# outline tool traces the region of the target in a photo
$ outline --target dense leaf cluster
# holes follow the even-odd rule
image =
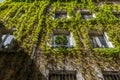
[[[107,32],[110,38],[109,38],[113,43],[117,49],[119,49],[120,41],[120,37],[119,39],[120,33],[120,28],[119,23],[120,25],[120,19],[114,16],[116,15],[113,14],[113,10],[116,11],[116,14],[119,14],[120,8],[120,6],[116,4],[111,4],[109,5],[104,3],[103,5],[97,6],[94,4],[96,3],[91,0],[82,0],[80,1],[76,0],[74,1],[70,0],[66,0],[65,2],[62,0],[45,0],[47,1],[39,0],[11,0],[7,1],[4,1],[4,2],[0,4],[0,19],[6,27],[6,28],[11,29],[15,28],[17,30],[13,33],[16,37],[16,38],[20,43],[21,47],[23,47],[27,52],[28,50],[30,54],[31,52],[33,47],[38,43],[38,49],[43,50],[51,50],[50,46],[47,45],[50,35],[51,34],[53,29],[57,28],[66,29],[71,32],[72,32],[76,41],[77,46],[73,49],[93,50],[92,49],[89,42],[89,31],[96,31],[100,32],[104,31]],[[96,16],[97,17],[89,20],[86,20],[82,19],[82,16],[80,11],[84,9],[88,9],[91,14],[94,13]],[[61,11],[65,10],[70,17],[70,18],[53,19],[52,16],[57,10]],[[99,1],[95,1],[98,3],[99,3]]]

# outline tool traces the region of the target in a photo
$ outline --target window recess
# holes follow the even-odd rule
[[[95,14],[84,14],[82,13],[81,15],[84,20],[89,20],[96,17]]]
[[[110,41],[108,39],[107,33],[105,32],[101,34],[90,34],[89,36],[89,40],[92,48],[114,48],[114,47]]]
[[[55,29],[54,31],[53,29],[52,42],[52,47],[55,48],[60,47],[64,47],[68,48],[75,47],[76,44],[72,33],[66,30],[59,29]]]
[[[116,4],[116,2],[111,2],[113,1],[109,2],[110,1],[106,2],[106,4],[111,5],[112,4]]]
[[[99,6],[102,6],[104,4],[110,5],[117,4],[117,2],[115,1],[105,1],[107,2],[103,1],[99,3]]]
[[[11,48],[12,47],[13,39],[14,41],[14,36],[9,34],[4,34],[0,36],[0,48]]]
[[[116,71],[103,71],[104,80],[120,80],[120,72]]]
[[[115,14],[113,15],[117,18],[120,18],[120,14]]]
[[[68,71],[64,70],[58,70],[54,71],[50,70],[49,73],[49,80],[76,80],[76,71],[70,71],[66,70]]]
[[[66,11],[59,11],[55,12],[52,16],[53,19],[57,19],[64,18],[70,18],[70,17],[67,13]]]

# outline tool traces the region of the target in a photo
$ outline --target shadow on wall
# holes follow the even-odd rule
[[[42,79],[46,80],[46,79],[41,73],[38,69],[38,68],[34,62],[31,67],[30,66],[28,71],[28,67],[30,60],[30,56],[29,56],[25,53],[21,51],[19,52],[6,52],[0,51],[0,80],[44,80]],[[29,73],[29,77],[28,75]]]
[[[44,80],[42,79],[46,80],[46,79],[41,73],[38,69],[38,68],[35,63],[34,61],[30,66],[30,55],[27,55],[29,54],[23,52],[23,50],[19,48],[20,44],[19,46],[19,42],[16,42],[18,41],[13,39],[15,38],[10,36],[13,36],[13,30],[10,30],[6,29],[2,21],[0,21],[0,80]],[[9,46],[5,45],[8,43],[9,43]],[[6,47],[3,47],[4,46]]]
[[[0,20],[0,29],[1,27],[2,25],[3,27],[3,22]]]

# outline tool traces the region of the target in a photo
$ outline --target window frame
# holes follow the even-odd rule
[[[55,48],[64,47],[68,48],[72,48],[76,46],[76,44],[75,40],[73,36],[73,33],[68,31],[69,30],[63,29],[54,29],[52,33],[51,32],[50,36],[48,40],[49,40],[47,43],[50,47]],[[58,34],[58,36],[61,35],[66,36],[68,41],[67,45],[61,45],[63,46],[56,45],[55,40],[55,38]]]
[[[96,18],[95,14],[83,13],[81,13],[82,19],[86,20],[90,20],[91,19]]]
[[[109,37],[108,37],[106,32],[102,32],[104,33],[96,34],[98,33],[94,34],[96,33],[90,34],[89,32],[89,42],[92,48],[114,48],[114,47],[111,41],[109,41]],[[101,39],[100,40],[100,38],[101,38]]]
[[[54,80],[54,78],[56,78],[60,80],[77,80],[76,70],[75,72],[75,70],[71,71],[73,70],[50,70],[49,73],[49,80]]]
[[[116,18],[120,18],[120,14],[113,14]]]
[[[58,19],[67,18],[65,19],[69,18],[70,18],[70,17],[67,12],[68,11],[58,11],[54,12],[54,14],[52,16],[53,19]],[[58,16],[57,18],[56,14],[60,15],[63,14],[64,16],[64,17]],[[64,15],[64,14],[65,14],[66,15]]]
[[[0,48],[12,48],[13,43],[15,38],[14,36],[15,35],[9,34],[8,33],[6,34],[5,33],[0,35],[1,41],[0,41]],[[3,41],[2,38],[3,38]],[[8,40],[8,39],[10,39]],[[9,41],[9,40],[11,40]],[[3,37],[4,36],[4,37]]]
[[[103,71],[102,74],[103,72],[103,76],[105,80],[109,80],[107,79],[114,80],[119,80],[120,78],[120,72],[118,71]]]
[[[71,36],[67,35],[53,35],[53,44],[52,44],[54,48],[61,47],[70,47],[70,38],[69,37]],[[66,36],[67,40],[68,41],[66,45],[57,45],[55,42],[57,36]]]

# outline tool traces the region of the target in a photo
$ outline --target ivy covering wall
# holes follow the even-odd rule
[[[41,54],[36,54],[36,60],[35,65],[37,62],[37,67],[43,71],[47,69],[45,68],[56,69],[61,69],[65,66],[71,67],[77,69],[77,71],[81,73],[84,78],[88,80],[96,80],[97,71],[95,70],[98,66],[103,70],[107,68],[109,68],[112,70],[120,70],[119,65],[120,67],[120,18],[118,18],[113,14],[120,14],[120,5],[118,4],[106,4],[105,2],[101,5],[95,5],[101,3],[99,2],[101,1],[97,0],[94,2],[91,0],[64,0],[66,1],[60,0],[7,0],[1,3],[0,4],[0,27],[4,25],[6,29],[15,30],[13,34],[15,35],[17,41],[20,48],[24,49],[28,54],[32,53],[34,46],[39,53],[39,50]],[[76,43],[76,46],[72,48],[56,48],[54,49],[50,47],[47,43],[52,40],[51,39],[51,33],[53,33],[53,29],[60,29],[67,30],[72,33]],[[112,43],[114,46],[114,48],[92,48],[90,44],[89,38],[89,34],[92,30],[94,32],[101,33],[106,32],[109,37],[109,39]],[[53,14],[57,11],[66,11],[70,18],[64,18],[56,19],[58,18],[53,19]],[[97,16],[96,17],[89,20],[86,20],[82,18],[81,11],[86,9],[86,10],[89,10],[90,14],[94,14]],[[0,33],[2,33],[2,30],[0,30]],[[15,60],[17,59],[16,57]],[[53,67],[48,67],[51,66]]]
[[[47,1],[39,0],[8,0],[1,3],[0,4],[0,19],[3,23],[7,29],[15,29],[14,35],[15,35],[17,40],[19,41],[19,45],[26,51],[29,53],[31,53],[34,46],[36,46],[36,43],[39,44],[37,47],[39,50],[45,51],[46,54],[50,52],[46,52],[48,51],[57,52],[57,51],[61,53],[61,51],[65,52],[71,50],[84,50],[88,51],[90,50],[99,51],[104,54],[119,54],[120,42],[120,37],[119,39],[120,33],[120,28],[119,23],[120,25],[120,19],[115,16],[112,11],[116,11],[115,15],[116,14],[119,14],[120,9],[120,5],[114,4],[108,4],[104,3],[101,5],[96,6],[99,2],[99,0],[98,0],[94,2],[91,0],[80,0],[82,1],[74,0],[76,1],[68,0],[64,1],[58,0],[45,0]],[[76,47],[68,49],[50,49],[52,48],[48,45],[46,45],[50,36],[50,35],[55,28],[66,29],[71,32],[72,32],[76,42]],[[112,41],[112,42],[115,47],[116,48],[111,49],[105,48],[106,49],[100,48],[102,49],[91,48],[89,40],[89,31],[92,31],[90,30],[94,31],[103,32],[107,32],[110,41]],[[80,10],[84,10],[82,9],[87,9],[92,14],[93,12],[96,16],[96,18],[93,18],[89,20],[84,20],[81,15]],[[70,17],[70,18],[53,19],[52,16],[58,10],[60,11],[65,10]]]

